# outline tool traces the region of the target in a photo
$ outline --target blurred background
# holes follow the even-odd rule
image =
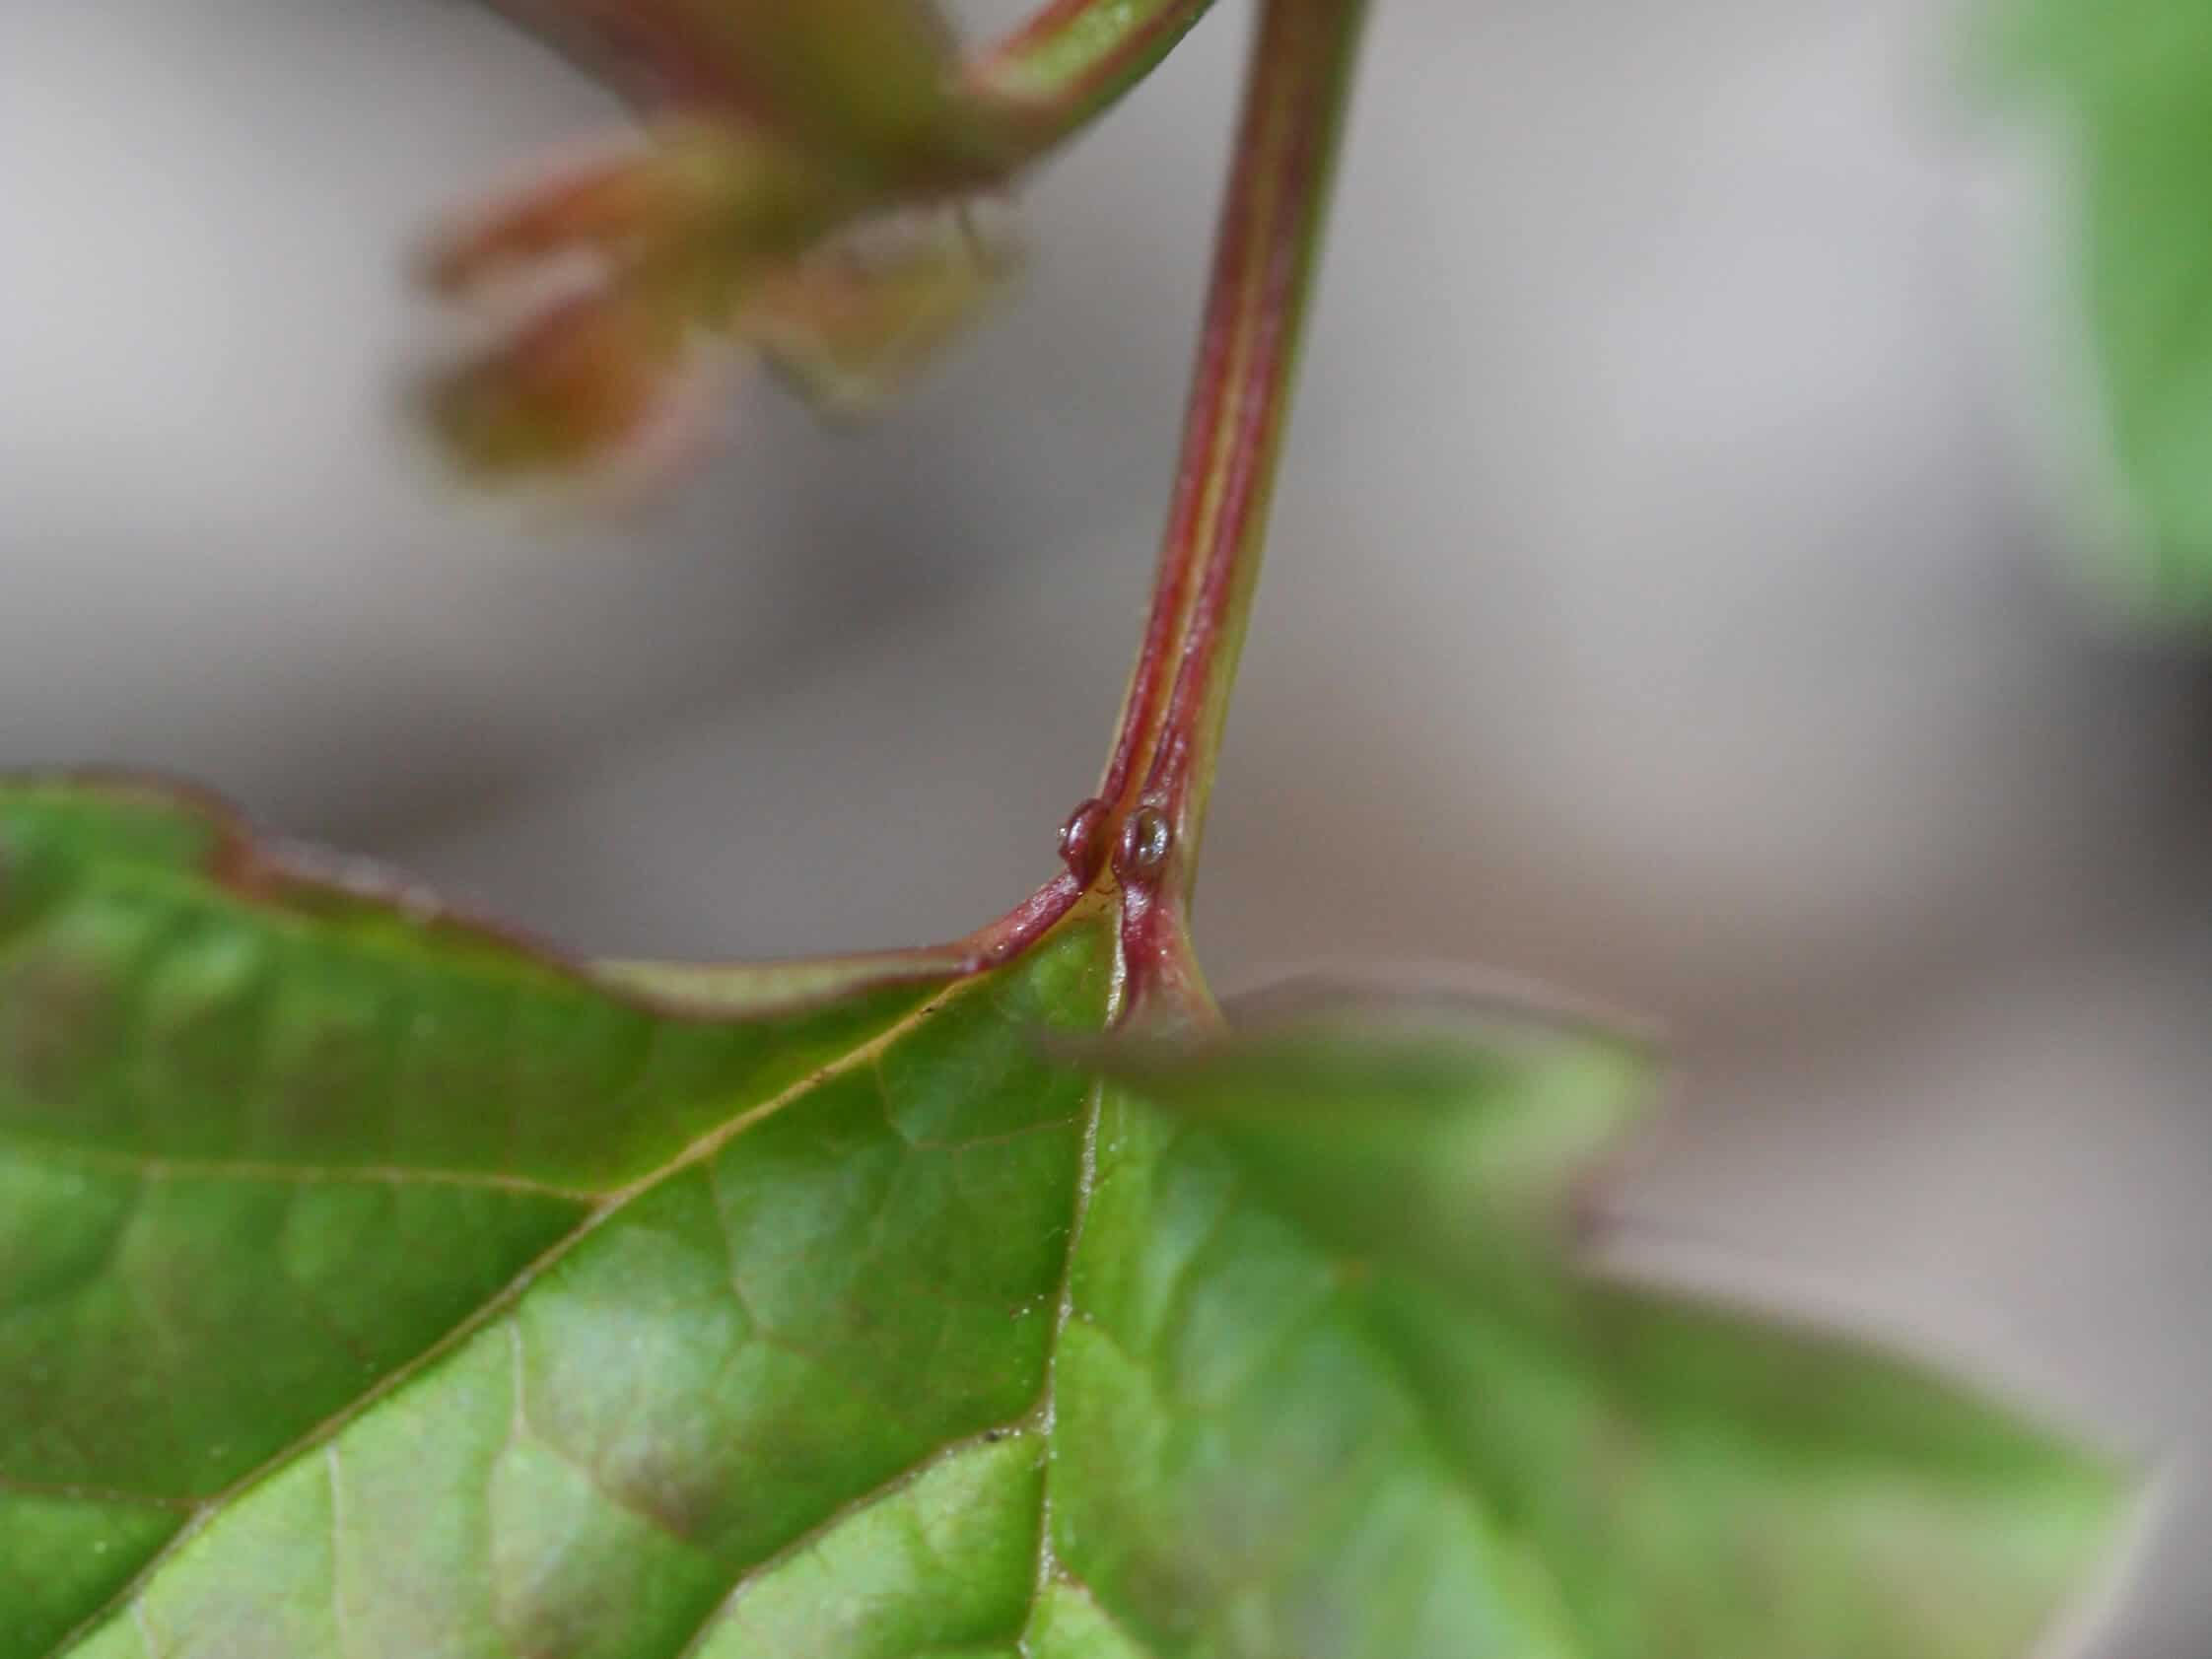
[[[2212,682],[2202,645],[2122,625],[2081,577],[2099,552],[2063,456],[2080,417],[2045,167],[1956,92],[1956,11],[1933,0],[1554,0],[1545,6],[1386,0],[1378,7],[1276,533],[1210,834],[1201,940],[1225,992],[1321,960],[1478,960],[1540,975],[1662,1018],[1680,1055],[1675,1114],[1621,1205],[1678,1256],[1755,1255],[1818,1303],[1967,1354],[2169,1469],[2152,1537],[2095,1652],[2154,1659],[2212,1653],[2212,928],[2206,917]],[[704,475],[622,518],[547,529],[446,488],[393,412],[395,390],[438,334],[402,281],[402,252],[442,212],[620,112],[555,57],[466,0],[104,0],[0,13],[0,762],[145,765],[209,781],[273,825],[378,854],[592,953],[771,957],[958,934],[1051,872],[1055,825],[1091,785],[1145,595],[1247,15],[1227,4],[1127,107],[1026,192],[1030,273],[994,319],[885,421],[834,437],[763,384],[742,391]]]

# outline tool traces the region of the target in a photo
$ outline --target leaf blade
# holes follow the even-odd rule
[[[491,1372],[506,1364],[507,1399],[529,1372],[567,1412],[573,1432],[607,1442],[607,1455],[641,1456],[633,1424],[654,1401],[677,1418],[698,1415],[667,1393],[679,1375],[698,1383],[699,1339],[668,1345],[683,1326],[676,1271],[708,1239],[750,1228],[775,1273],[752,1288],[766,1319],[811,1321],[810,1338],[866,1351],[827,1370],[801,1353],[757,1364],[751,1382],[769,1413],[794,1410],[817,1418],[811,1480],[786,1433],[786,1506],[859,1455],[887,1456],[886,1444],[913,1450],[913,1432],[881,1421],[899,1368],[921,1368],[934,1377],[934,1419],[1012,1411],[1027,1373],[1041,1378],[1041,1321],[1022,1329],[994,1300],[1012,1299],[1007,1274],[1039,1297],[1059,1276],[1051,1219],[1055,1182],[1072,1179],[1075,1128],[1065,1110],[1056,1135],[1022,1119],[1082,1084],[1047,1086],[1053,1070],[1031,1053],[1028,1022],[1055,1014],[1026,992],[1042,984],[1087,1007],[1100,995],[1094,931],[1080,931],[1027,958],[1020,974],[954,981],[938,955],[886,959],[870,977],[846,968],[770,976],[769,1011],[762,1010],[758,983],[746,986],[741,1018],[702,1019],[695,1002],[725,996],[724,984],[680,975],[614,976],[621,990],[603,989],[588,976],[421,910],[409,918],[355,893],[310,882],[270,864],[243,862],[238,828],[198,803],[156,795],[42,785],[0,792],[0,914],[8,929],[6,964],[54,978],[53,940],[71,965],[92,958],[114,985],[130,983],[157,956],[143,940],[177,938],[174,913],[179,904],[257,937],[311,935],[317,949],[435,980],[420,1007],[378,1025],[384,1037],[414,1031],[424,1010],[449,1015],[487,974],[506,975],[531,995],[554,1000],[552,1015],[533,1021],[499,1020],[502,1032],[523,1031],[533,1052],[587,1005],[645,1025],[650,1042],[625,1045],[618,1070],[568,1068],[572,1091],[610,1076],[657,1086],[609,1090],[627,1111],[612,1113],[604,1100],[569,1100],[589,1124],[588,1134],[562,1141],[558,1168],[528,1132],[502,1127],[504,1162],[424,1115],[389,1110],[411,1080],[431,1097],[480,1117],[480,1092],[454,1084],[484,1075],[454,1065],[381,1065],[374,1088],[340,1095],[387,1132],[374,1159],[359,1142],[363,1113],[344,1112],[336,1168],[284,1161],[300,1149],[293,1122],[247,1125],[235,1113],[224,1120],[233,1139],[253,1137],[254,1163],[235,1169],[176,1165],[180,1134],[207,1135],[206,1123],[132,1120],[116,1155],[117,1123],[82,1107],[102,1098],[186,1109],[204,1096],[182,1087],[175,1068],[130,1064],[128,1032],[150,1028],[135,1005],[128,1020],[98,1020],[69,1005],[101,1032],[97,1044],[70,1040],[56,1063],[49,1018],[18,1019],[0,1065],[0,1179],[36,1187],[53,1149],[26,1134],[33,1127],[74,1135],[73,1155],[98,1144],[125,1166],[114,1179],[205,1192],[209,1201],[162,1238],[152,1261],[130,1263],[115,1316],[139,1342],[95,1343],[76,1354],[57,1347],[55,1332],[20,1317],[35,1297],[58,1303],[74,1330],[85,1326],[83,1287],[113,1264],[113,1251],[96,1238],[81,1248],[52,1222],[65,1211],[91,1234],[121,1206],[89,1200],[86,1177],[42,1211],[19,1201],[0,1219],[0,1294],[9,1315],[0,1325],[0,1481],[46,1474],[77,1486],[96,1476],[119,1487],[138,1476],[164,1499],[207,1502],[201,1525],[133,1604],[132,1623],[149,1623],[159,1643],[179,1651],[242,1651],[261,1598],[300,1612],[280,1574],[287,1559],[330,1582],[329,1613],[267,1619],[265,1635],[283,1651],[310,1652],[380,1618],[398,1622],[390,1636],[404,1644],[439,1629],[438,1597],[423,1593],[423,1541],[443,1538],[454,1562],[473,1558],[454,1539],[451,1509],[410,1505],[404,1494],[420,1484],[420,1447],[435,1429],[404,1404],[428,1378],[457,1366],[453,1409],[465,1417]],[[1005,1250],[956,1253],[930,1292],[968,1298],[941,1320],[901,1322],[896,1296],[854,1282],[827,1294],[782,1259],[790,1227],[832,1222],[836,1190],[860,1178],[844,1144],[794,1145],[779,1120],[831,1118],[881,1165],[903,1161],[905,1186],[881,1194],[888,1212],[927,1219],[989,1208],[1021,1218]],[[355,1492],[354,1514],[379,1490],[403,1513],[390,1581],[413,1583],[419,1594],[365,1605],[339,1621],[336,1555],[317,1565],[303,1558],[304,1537],[337,1534],[335,1468],[355,1461],[354,1430],[389,1419],[408,1426],[396,1449],[362,1463],[389,1474]],[[615,1516],[591,1515],[588,1495],[571,1491],[565,1504],[598,1529],[551,1539],[518,1521],[510,1525],[505,1558],[474,1552],[491,1576],[523,1583],[506,1623],[525,1629],[544,1617],[527,1563],[548,1552],[629,1563],[653,1552],[651,1503],[637,1499]],[[324,1304],[287,1325],[270,1326],[270,1307],[292,1299],[282,1273],[268,1274],[266,1218],[239,1193],[248,1183],[279,1193],[292,1209],[313,1208],[317,1219],[276,1263],[319,1255],[327,1271],[310,1288],[340,1284],[391,1349],[360,1358]],[[483,1471],[487,1491],[506,1489],[520,1516],[562,1513],[561,1493],[579,1461],[525,1449]],[[662,1373],[617,1399],[585,1385],[591,1372],[558,1362],[569,1346],[589,1346],[613,1323],[632,1333],[627,1363],[657,1351]],[[417,1249],[396,1249],[388,1227],[365,1248],[327,1213],[333,1195],[356,1200],[365,1189],[382,1203],[445,1206],[418,1226]],[[637,1589],[624,1620],[641,1631],[658,1626],[714,1580],[678,1554],[657,1572],[624,1571]],[[505,1249],[481,1253],[475,1278],[451,1205],[456,1201],[522,1207],[534,1224]],[[199,1311],[180,1359],[146,1348],[148,1327],[175,1334],[173,1306],[159,1321],[146,1317],[144,1285],[157,1273]],[[0,1653],[43,1653],[61,1612],[10,1602],[0,1623]],[[221,1447],[222,1461],[186,1480],[129,1430],[163,1408],[161,1444]],[[646,1451],[692,1443],[699,1422],[655,1425]],[[578,1192],[511,1190],[496,1183],[556,1173],[578,1181]],[[417,1289],[426,1280],[446,1301],[426,1313],[392,1292],[393,1274]],[[510,1351],[486,1361],[479,1349],[500,1328],[501,1298],[512,1298]],[[0,1015],[23,1013],[22,987],[45,981],[0,975]],[[52,1469],[36,1460],[78,1443],[104,1464]],[[685,988],[673,1013],[633,999],[648,984]],[[970,1352],[937,1359],[948,1330],[963,1324],[977,1336]],[[732,1167],[779,1156],[779,1180],[734,1177]],[[970,1151],[961,1137],[970,1112],[986,1113],[985,1149]],[[885,1281],[912,1290],[918,1269],[910,1261],[884,1263]],[[325,1468],[303,1433],[336,1419]],[[438,1140],[438,1157],[424,1168],[409,1167],[404,1154],[426,1138]],[[872,1442],[839,1449],[834,1429],[864,1420]],[[980,1091],[947,1104],[933,1093],[946,1074]],[[447,1468],[464,1466],[472,1442],[447,1447]],[[807,1191],[820,1200],[814,1212],[794,1212],[795,1196]],[[255,1363],[242,1367],[233,1359],[239,1340],[249,1341]],[[344,1417],[356,1398],[376,1404],[357,1424]],[[315,1367],[339,1350],[348,1361],[326,1377]],[[19,1387],[35,1370],[51,1374],[51,1387]],[[231,1549],[271,1566],[242,1571]],[[257,1484],[234,1485],[266,1463],[272,1471]],[[438,1029],[466,1030],[471,1021],[448,1017]],[[640,1320],[639,1285],[656,1290]],[[35,1010],[51,1010],[55,998],[33,997]],[[327,1137],[317,1130],[314,1147],[328,1159]],[[859,1392],[849,1385],[871,1374],[877,1382]],[[110,1383],[131,1395],[121,1400],[102,1391]],[[89,907],[103,926],[80,925]],[[777,988],[798,994],[777,1005]],[[106,954],[85,955],[88,938]],[[171,1531],[184,1518],[165,1511]],[[73,1623],[90,1609],[68,1608]]]
[[[985,1659],[1999,1659],[2045,1622],[2111,1520],[2115,1478],[2104,1465],[1922,1369],[1657,1292],[1591,1281],[1574,1259],[1571,1199],[1610,1137],[1635,1119],[1642,1054],[1574,1020],[1535,1028],[1375,1025],[1371,1011],[1189,1047],[1096,1043],[1115,995],[1110,912],[1084,904],[1005,966],[976,974],[961,951],[752,970],[577,970],[416,904],[407,910],[251,853],[222,817],[172,797],[0,787],[1,1127],[0,1382],[59,1352],[52,1332],[9,1349],[35,1297],[76,1309],[114,1252],[96,1186],[23,1203],[55,1151],[25,1130],[58,1076],[105,1129],[75,1131],[80,1158],[119,1122],[142,1143],[124,1173],[196,1193],[158,1256],[229,1265],[213,1315],[166,1361],[122,1348],[77,1367],[104,1408],[71,1423],[69,1391],[0,1393],[0,1530],[30,1537],[35,1589],[17,1591],[0,1555],[3,1659],[545,1654],[567,1659],[733,1659],[753,1651]],[[586,1134],[503,1165],[437,1121],[388,1109],[412,1085],[465,1111],[481,1099],[465,1066],[388,1065],[347,1098],[387,1135],[378,1155],[302,1181],[294,1143],[241,1113],[196,1124],[188,1045],[132,1066],[22,1053],[6,969],[54,936],[142,967],[160,954],[117,938],[182,939],[177,905],[401,973],[449,1015],[486,981],[633,1013],[656,1035],[616,1071],[580,1071]],[[409,1250],[358,1214],[271,1233],[242,1182],[297,1192],[521,1206],[552,1237],[460,1248],[451,1210],[430,1210]],[[456,1304],[396,1322],[416,1353],[372,1353],[347,1398],[302,1422],[300,1365],[365,1341],[298,1287],[337,1282],[389,1315],[414,1273]],[[210,1420],[262,1434],[221,1486],[166,1479],[205,1424],[147,1449],[125,1384],[223,1402]],[[75,1441],[153,1491],[42,1490],[24,1478]],[[250,1138],[267,1162],[242,1169],[163,1162],[200,1138]],[[780,1059],[671,1059],[772,1031]],[[137,1004],[103,1040],[126,1052],[149,1025]]]
[[[2026,1650],[2103,1556],[2123,1502],[2125,1479],[2108,1461],[1923,1366],[1679,1293],[1595,1278],[1555,1220],[1579,1151],[1622,1121],[1618,1073],[1569,1070],[1595,1097],[1565,1112],[1548,1068],[1485,1065],[1463,1046],[1458,1133],[1449,1125],[1451,1047],[1378,1027],[1366,1041],[1367,1086],[1345,1021],[1105,1063],[1132,1098],[1110,1106],[1101,1143],[1143,1146],[1093,1198],[1077,1301],[1111,1340],[1070,1350],[1104,1379],[1077,1392],[1092,1508],[1074,1508],[1074,1569],[1168,1653],[1573,1654],[1574,1659],[1995,1659]],[[1393,1626],[1333,1572],[1388,1510],[1382,1492],[1455,1497],[1472,1519],[1456,1557],[1461,1570],[1418,1577],[1397,1599],[1431,1622]],[[1295,1543],[1296,1516],[1323,1526],[1346,1482],[1378,1480],[1378,1496],[1338,1525],[1334,1552]],[[1358,1471],[1377,1454],[1366,1437],[1395,1419],[1414,1423],[1397,1455],[1395,1486]],[[1253,1582],[1257,1561],[1279,1564],[1239,1632],[1222,1599]],[[1534,1162],[1479,1156],[1539,1115]],[[1417,1542],[1448,1531],[1441,1506],[1382,1559],[1392,1568],[1418,1558]],[[1332,1099],[1351,1155],[1337,1158],[1315,1116]],[[1521,1283],[1503,1289],[1496,1263],[1454,1262],[1452,1253],[1492,1249]],[[1487,1580],[1489,1600],[1431,1593]],[[1254,1342],[1252,1309],[1277,1321],[1273,1339]],[[1470,1214],[1455,1219],[1433,1201],[1454,1194]]]

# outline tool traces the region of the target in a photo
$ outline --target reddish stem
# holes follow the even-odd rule
[[[1099,790],[1100,798],[1126,811],[1131,782],[1161,735],[1163,708],[1174,684],[1176,664],[1187,657],[1195,588],[1209,549],[1201,530],[1208,494],[1214,479],[1214,443],[1230,388],[1235,295],[1246,248],[1231,230],[1245,218],[1241,203],[1251,184],[1241,169],[1232,180],[1217,243],[1206,322],[1202,328],[1168,520],[1161,546],[1147,619],[1116,736]]]
[[[1276,464],[1284,431],[1363,0],[1268,0],[1256,40],[1183,438],[1175,495],[1157,571],[1151,611],[1100,793],[1113,828],[1113,871],[1122,893],[1122,931],[1130,1006],[1155,989],[1203,1002],[1188,950],[1186,917],[1214,761],[1259,565]]]
[[[1297,349],[1309,301],[1342,113],[1365,0],[1267,0],[1255,45],[1185,421],[1175,490],[1156,572],[1149,614],[1097,797],[1079,804],[1062,835],[1068,870],[1011,914],[961,941],[978,968],[1007,960],[1094,892],[1118,890],[1123,965],[1122,1015],[1158,1002],[1203,1018],[1211,1009],[1188,943],[1187,909],[1214,761],[1259,563],[1274,473],[1288,413]],[[1071,0],[1045,15],[1063,22],[1089,0]]]

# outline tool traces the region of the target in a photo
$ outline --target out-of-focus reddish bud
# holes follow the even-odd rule
[[[566,274],[580,258],[593,286],[585,298],[557,300],[498,350],[442,380],[429,398],[434,428],[464,470],[489,479],[596,469],[627,454],[685,378],[690,349],[706,334],[758,349],[823,406],[846,413],[868,407],[913,373],[970,311],[1008,260],[944,205],[992,174],[993,136],[959,94],[952,42],[930,0],[514,0],[518,13],[596,38],[622,35],[657,61],[663,77],[695,90],[656,122],[637,149],[557,169],[463,220],[429,250],[424,279],[440,293],[469,301],[506,299],[511,279]],[[897,227],[881,247],[851,234],[854,225]]]
[[[788,147],[730,123],[672,118],[657,125],[644,142],[548,172],[457,223],[434,241],[424,264],[425,280],[437,291],[456,296],[566,252],[585,251],[598,256],[617,271],[678,255],[713,260],[734,281],[765,261],[791,256],[814,241],[849,208],[836,187]]]
[[[581,246],[620,257],[691,216],[695,204],[685,200],[681,173],[658,164],[651,152],[634,152],[557,172],[539,184],[496,202],[466,221],[449,228],[431,244],[423,265],[424,281],[435,290],[453,297],[518,268]]]
[[[574,299],[533,322],[497,351],[433,382],[425,396],[430,423],[449,454],[464,470],[488,480],[512,480],[535,474],[577,472],[619,452],[643,433],[662,399],[682,342],[681,320],[656,316],[619,289]]]

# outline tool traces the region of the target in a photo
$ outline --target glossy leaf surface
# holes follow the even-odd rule
[[[1581,1028],[1306,1029],[1195,1048],[1098,1049],[1114,991],[1111,934],[1093,898],[1006,966],[971,973],[938,956],[756,971],[579,970],[429,908],[271,862],[202,804],[134,787],[0,786],[0,1654],[7,1659],[350,1659],[397,1653],[547,1659],[1993,1659],[2020,1651],[2091,1560],[2113,1507],[2109,1477],[2034,1427],[1911,1367],[1666,1297],[1586,1283],[1567,1256],[1558,1200],[1632,1101],[1633,1052]]]

